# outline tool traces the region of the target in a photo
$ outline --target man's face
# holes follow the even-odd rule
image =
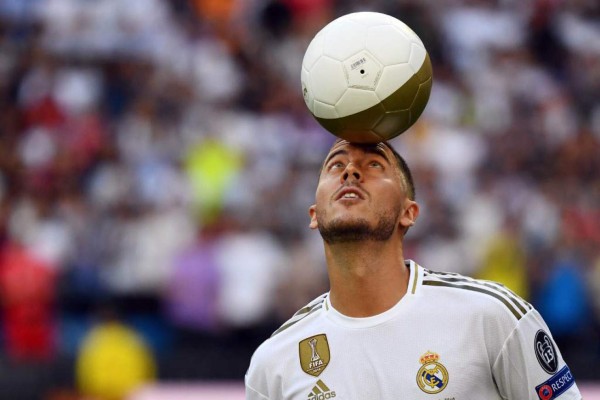
[[[404,181],[393,154],[389,147],[381,143],[374,145],[362,145],[352,144],[346,141],[340,141],[335,143],[327,156],[321,172],[316,194],[316,204],[310,207],[311,228],[318,228],[327,244],[367,240],[382,241],[389,239],[399,228],[411,226],[415,216],[407,215],[407,210],[414,202],[407,198]]]

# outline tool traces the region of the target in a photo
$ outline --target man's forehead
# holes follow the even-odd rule
[[[374,150],[381,151],[389,156],[392,152],[388,145],[383,142],[376,143],[370,144],[356,143],[352,143],[344,139],[340,139],[335,142],[330,149],[328,154],[332,154],[332,153],[344,148],[357,148],[365,150]]]

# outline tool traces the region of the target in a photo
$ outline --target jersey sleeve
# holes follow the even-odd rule
[[[268,349],[264,346],[264,342],[254,353],[250,361],[250,365],[245,376],[245,395],[246,400],[277,400],[269,396],[269,388],[267,380],[267,376],[269,354],[266,354]]]
[[[262,394],[252,387],[248,382],[248,378],[246,375],[245,384],[245,399],[248,400],[268,400],[270,399],[266,396]]]
[[[554,399],[565,400],[580,400],[582,397],[572,375],[540,314],[535,310],[531,310],[520,319],[516,326],[503,345],[497,358],[493,365],[492,372],[500,394],[505,400],[550,400]]]

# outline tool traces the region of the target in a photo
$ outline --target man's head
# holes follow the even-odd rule
[[[310,207],[311,228],[318,228],[326,243],[334,243],[369,240],[376,241],[386,241],[396,234],[401,238],[414,222],[418,214],[418,206],[415,202],[415,192],[413,180],[409,169],[405,161],[388,143],[382,142],[375,144],[356,144],[337,139],[329,152],[321,169],[316,196],[316,204]]]

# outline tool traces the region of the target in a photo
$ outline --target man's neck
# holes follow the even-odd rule
[[[366,317],[379,314],[391,308],[405,295],[410,273],[404,264],[402,247],[396,243],[392,246],[390,242],[380,242],[366,241],[362,242],[344,243],[332,245],[325,245],[325,251],[331,287],[330,298],[333,307],[343,314],[352,317]]]

